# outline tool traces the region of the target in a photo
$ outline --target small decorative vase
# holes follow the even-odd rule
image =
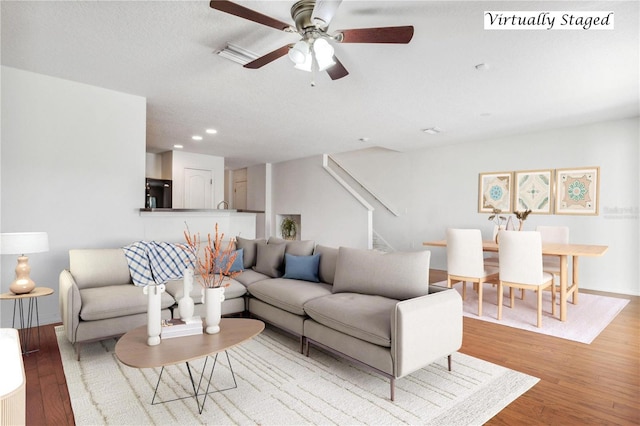
[[[499,235],[500,231],[506,230],[504,226],[498,226],[498,227],[494,229],[494,240],[496,244],[499,244]]]
[[[202,290],[203,294],[203,302],[205,305],[206,318],[205,316],[205,332],[208,334],[215,334],[220,331],[221,309],[221,303],[225,300],[224,291],[224,287],[219,287],[213,288],[207,287]]]
[[[186,322],[193,317],[194,311],[194,302],[190,295],[193,288],[193,271],[191,268],[187,268],[184,273],[183,284],[183,296],[178,303],[178,311],[181,319]]]
[[[161,294],[165,291],[165,287],[164,283],[159,285],[148,285],[143,288],[144,294],[148,295],[148,325],[147,323],[148,337],[147,344],[151,346],[160,344],[161,324]]]

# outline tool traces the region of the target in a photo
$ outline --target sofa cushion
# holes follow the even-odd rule
[[[251,268],[256,265],[257,251],[257,243],[266,241],[263,239],[246,239],[239,236],[236,239],[236,249],[243,249],[243,265],[245,269]]]
[[[308,256],[297,256],[285,253],[285,272],[283,278],[303,280],[313,282],[319,282],[318,272],[320,256],[319,254]]]
[[[113,249],[73,249],[69,250],[69,270],[80,289],[94,287],[99,287],[110,286],[120,284],[132,284],[132,282],[126,257],[124,251],[120,248]]]
[[[398,300],[379,296],[350,293],[339,293],[311,300],[305,303],[304,309],[307,314],[318,323],[359,339],[378,345],[386,347],[391,347],[391,317]]]
[[[324,246],[320,245],[317,245],[314,250],[314,254],[320,254],[319,269],[319,273],[318,273],[320,281],[326,283],[333,284],[334,281],[336,265],[338,253],[338,249]]]
[[[82,307],[80,313],[80,318],[85,321],[89,321],[120,317],[123,316],[143,313],[147,313],[148,296],[143,293],[143,288],[130,285],[118,285],[114,286],[110,286],[80,289],[80,295],[82,302]],[[161,294],[161,309],[165,309],[175,304],[175,300],[167,291]]]
[[[331,290],[329,285],[298,280],[293,280],[282,278],[259,281],[248,287],[249,293],[256,298],[261,300],[266,303],[297,315],[304,315],[303,305],[310,300],[331,294]]]
[[[268,276],[251,269],[245,269],[242,273],[234,278],[237,282],[238,281],[246,287],[251,286],[253,283],[272,278]]]
[[[340,247],[336,266],[336,270],[333,288],[334,293],[346,292],[384,296],[392,299],[403,300],[428,294],[430,251],[382,253],[370,250]]]
[[[229,285],[225,289],[225,300],[230,299],[236,298],[244,296],[247,292],[246,287],[235,279],[225,278],[224,283]]]
[[[257,246],[257,258],[254,270],[270,277],[277,278],[283,275],[282,269],[284,258],[285,248],[285,244],[273,244],[259,243]]]
[[[228,260],[235,252],[236,256],[228,271],[230,273],[244,271],[243,255],[244,249],[240,248],[241,249],[234,250],[227,254],[223,254],[220,259],[215,259],[214,272],[218,274],[222,268],[223,273],[227,266]]]
[[[267,244],[286,244],[285,253],[287,253],[298,256],[305,256],[312,255],[314,250],[315,242],[312,240],[287,240],[280,238],[270,237]]]

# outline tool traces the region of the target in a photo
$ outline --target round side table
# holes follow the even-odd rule
[[[54,293],[53,289],[45,287],[37,287],[29,293],[23,294],[14,294],[10,292],[0,294],[0,300],[14,300],[12,328],[16,328],[16,309],[19,316],[19,332],[23,355],[27,355],[34,352],[38,351],[40,346],[40,338],[38,304],[38,297],[47,296]],[[32,335],[33,319],[35,313],[38,343],[36,349],[30,349],[30,342]],[[28,298],[28,306],[25,313],[23,301]]]

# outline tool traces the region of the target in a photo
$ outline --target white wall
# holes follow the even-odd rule
[[[45,231],[49,234],[50,252],[29,255],[33,278],[37,285],[53,288],[57,293],[39,300],[40,322],[47,323],[59,320],[58,303],[58,275],[63,268],[68,267],[68,249],[79,247],[114,246],[131,241],[131,236],[139,233],[141,219],[137,210],[142,207],[145,166],[145,138],[146,102],[143,98],[2,66],[2,127],[1,134],[2,166],[1,170],[2,232]],[[13,278],[16,261],[15,256],[2,256],[1,283],[2,292],[6,292]],[[8,302],[1,302],[1,326],[11,326],[12,305]]]
[[[2,102],[0,202],[0,232],[46,231],[49,235],[50,252],[30,255],[31,275],[37,285],[53,288],[56,294],[39,299],[39,316],[41,325],[60,321],[58,302],[58,275],[69,263],[68,250],[75,248],[103,248],[120,247],[137,240],[157,240],[182,241],[186,220],[192,233],[200,233],[203,238],[214,229],[216,222],[220,222],[220,230],[229,237],[239,234],[251,239],[255,234],[255,215],[223,212],[184,214],[140,213],[145,180],[146,102],[144,98],[11,68],[1,67]],[[1,292],[7,292],[14,275],[16,256],[2,256],[0,267]],[[4,300],[0,305],[0,327],[11,327],[13,305]],[[222,191],[224,165],[217,157],[215,161],[216,172],[220,169],[220,195]]]
[[[272,193],[271,226],[270,235],[279,236],[279,224],[275,219],[277,215],[297,214],[301,216],[299,233],[302,240],[313,240],[319,244],[336,247],[345,246],[366,248],[368,243],[368,211],[358,202],[322,168],[322,156],[315,156],[304,159],[272,164]]]
[[[162,158],[160,154],[146,153],[145,160],[145,177],[147,178],[162,179]]]
[[[217,204],[224,200],[224,158],[216,156],[198,154],[179,151],[173,151],[172,164],[173,195],[172,208],[184,208],[184,169],[189,168],[205,170],[211,170],[213,179],[213,187],[212,206],[209,208],[216,208]]]
[[[601,258],[580,258],[580,281],[583,288],[630,294],[640,294],[638,205],[639,201],[639,120],[635,118],[541,132],[475,143],[444,146],[403,153],[374,149],[336,155],[334,157],[359,179],[400,212],[400,217],[394,217],[377,204],[374,214],[374,228],[398,250],[422,250],[422,241],[443,239],[446,227],[473,227],[482,229],[485,237],[489,237],[493,224],[487,220],[488,215],[477,213],[477,196],[478,174],[482,172],[597,166],[601,166],[601,181],[600,216],[530,215],[524,229],[535,229],[536,225],[569,225],[572,242],[609,245],[609,251]],[[337,220],[335,216],[357,214],[359,206],[341,196],[335,196],[335,184],[316,170],[322,165],[318,157],[273,165],[279,183],[295,182],[294,186],[280,186],[274,181],[274,213],[303,213],[303,239],[311,235],[320,242],[325,231],[332,233]],[[357,246],[360,230],[356,226],[343,229],[330,244]],[[446,269],[445,250],[431,247],[433,268]]]

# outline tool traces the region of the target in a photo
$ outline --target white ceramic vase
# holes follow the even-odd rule
[[[193,288],[193,271],[191,268],[187,268],[184,273],[183,282],[183,296],[178,303],[178,311],[181,319],[186,322],[193,317],[194,311],[194,302],[190,295]]]
[[[165,291],[165,287],[164,283],[159,285],[148,285],[143,288],[143,292],[148,296],[148,322],[147,326],[148,334],[147,344],[151,346],[160,344],[161,324],[161,294]]]
[[[225,300],[224,291],[224,287],[218,287],[216,288],[205,288],[202,290],[203,294],[203,302],[205,305],[205,310],[206,314],[205,321],[206,326],[205,331],[208,334],[215,334],[220,331],[221,309],[221,303]]]

